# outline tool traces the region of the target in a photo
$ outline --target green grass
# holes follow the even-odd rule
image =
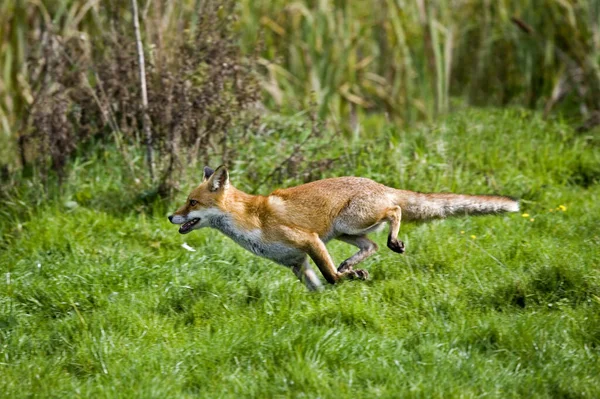
[[[385,235],[374,236],[382,250],[363,264],[373,277],[369,282],[350,281],[315,294],[307,292],[288,270],[246,252],[218,232],[206,230],[181,237],[164,217],[179,203],[146,205],[134,200],[140,191],[112,151],[99,151],[91,161],[77,163],[61,194],[45,200],[34,183],[23,183],[18,190],[5,195],[0,213],[0,396],[5,397],[379,397],[598,397],[600,393],[600,230],[597,223],[600,212],[600,155],[597,138],[576,135],[568,126],[519,110],[497,111],[469,111],[449,116],[445,121],[403,132],[385,125],[370,133],[380,138],[347,144],[334,139],[326,148],[315,146],[313,157],[345,157],[324,176],[353,174],[370,177],[389,185],[416,190],[507,194],[523,199],[521,214],[452,219],[416,225],[403,224],[399,237],[408,245],[404,256],[385,249]],[[246,149],[232,169],[232,183],[245,190],[256,185],[254,175],[263,176],[307,133],[292,122]],[[338,263],[351,253],[354,248],[334,242],[329,247]],[[180,247],[184,241],[198,250],[192,253]],[[258,190],[267,193],[269,182]],[[283,185],[298,183],[290,178]]]

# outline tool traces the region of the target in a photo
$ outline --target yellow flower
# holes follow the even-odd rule
[[[465,232],[464,231],[460,231],[460,234],[464,234]]]
[[[528,218],[530,215],[527,213],[523,213],[522,216],[524,218]]]
[[[564,205],[559,205],[557,209],[558,210],[565,212],[567,209],[568,208]]]
[[[532,218],[531,217],[530,222],[534,222],[535,220],[536,219]]]
[[[474,235],[469,236],[472,238],[470,239],[474,239],[478,238]]]

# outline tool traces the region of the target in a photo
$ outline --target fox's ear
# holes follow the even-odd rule
[[[208,180],[214,173],[215,171],[211,168],[207,166],[205,166],[204,169],[203,182]]]
[[[215,191],[221,190],[227,188],[229,184],[229,177],[227,169],[224,165],[220,165],[214,172],[210,177],[208,181],[210,190]]]

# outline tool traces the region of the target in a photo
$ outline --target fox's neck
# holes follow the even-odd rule
[[[225,218],[233,222],[234,226],[242,230],[252,230],[261,227],[260,216],[264,209],[266,197],[248,194],[231,186],[227,188],[228,191],[219,205],[222,214],[221,221]],[[220,227],[214,226],[228,235],[227,231],[223,231]]]
[[[264,246],[262,242],[262,236],[260,215],[265,197],[251,195],[243,192],[232,187],[228,187],[227,199],[220,204],[218,212],[210,218],[210,227],[217,229],[229,237],[243,247],[260,256],[266,256]]]

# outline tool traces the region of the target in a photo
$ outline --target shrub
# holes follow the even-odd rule
[[[184,164],[216,154],[225,162],[234,156],[235,148],[230,145],[235,136],[237,143],[250,132],[258,117],[253,107],[259,101],[259,90],[253,70],[254,59],[241,54],[233,28],[235,20],[234,2],[209,1],[198,11],[196,29],[183,32],[165,48],[148,43],[154,38],[146,38],[146,74],[149,102],[148,113],[157,163],[157,187],[160,194],[169,194],[174,187],[173,174]],[[50,169],[56,171],[60,179],[64,178],[66,162],[76,149],[86,149],[81,145],[92,139],[103,141],[115,140],[133,170],[136,166],[127,149],[128,145],[142,146],[141,131],[143,116],[136,49],[128,10],[108,4],[107,16],[113,21],[112,28],[85,40],[75,37],[66,37],[52,31],[51,26],[42,26],[39,45],[30,60],[28,81],[39,83],[19,140],[22,165],[37,165],[44,178]]]

